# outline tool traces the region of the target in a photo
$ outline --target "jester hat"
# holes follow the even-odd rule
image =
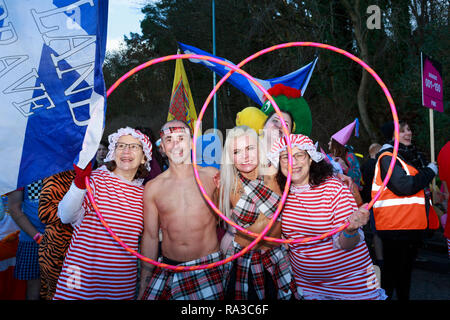
[[[267,120],[267,115],[258,108],[250,106],[244,109],[237,113],[236,118],[236,126],[240,126],[245,125],[255,130],[257,133],[264,128],[265,121]]]
[[[311,134],[312,124],[312,118],[310,109],[306,101],[302,96],[300,90],[280,84],[276,84],[271,88],[267,90],[274,100],[281,111],[286,111],[292,114],[294,123],[293,126],[293,133],[298,134],[302,134],[308,136]],[[267,99],[261,109],[268,116],[274,109],[270,101]]]

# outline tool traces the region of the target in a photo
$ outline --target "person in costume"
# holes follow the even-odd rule
[[[65,255],[69,246],[73,232],[73,228],[71,224],[63,224],[57,215],[58,205],[61,200],[69,189],[75,176],[75,170],[68,170],[44,179],[40,196],[38,214],[41,221],[45,226],[45,230],[39,248],[39,264],[41,277],[40,298],[44,300],[52,300],[56,289],[56,285],[61,271]]]
[[[289,137],[291,142],[293,163],[291,186],[282,214],[282,232],[287,239],[297,239],[316,236],[333,230],[348,221],[350,223],[346,229],[330,237],[304,244],[289,244],[289,257],[293,273],[297,286],[302,289],[304,298],[308,300],[342,300],[385,299],[384,291],[380,289],[361,227],[366,224],[369,218],[369,211],[362,207],[358,208],[348,187],[338,179],[334,177],[332,167],[324,160],[324,155],[317,151],[313,141],[306,136],[292,133]],[[283,137],[274,145],[269,156],[274,166],[278,168],[277,178],[280,188],[285,185],[288,172],[288,156],[286,139]]]
[[[281,84],[277,84],[267,90],[281,111],[284,111],[290,113],[293,123],[292,122],[293,128],[292,129],[293,133],[299,134],[310,135],[312,127],[312,118],[310,109],[306,101],[302,96],[300,90]],[[261,110],[268,116],[272,114],[275,110],[270,101],[267,98]]]
[[[310,108],[305,100],[302,96],[300,90],[281,84],[276,84],[267,90],[279,108],[284,113],[288,113],[291,121],[291,130],[295,133],[300,133],[308,135],[311,133],[312,125],[312,120]],[[236,126],[246,125],[252,128],[259,134],[261,134],[260,130],[264,129],[271,117],[275,114],[275,110],[270,101],[266,97],[266,100],[261,108],[251,107],[245,108],[236,115]],[[278,129],[281,130],[281,121],[278,125]]]
[[[18,280],[14,278],[14,272],[16,260],[16,255],[19,242],[19,238],[20,228],[14,221],[9,212],[8,197],[6,194],[0,196],[0,300],[25,300],[26,296],[26,280]]]
[[[280,117],[274,110],[270,111],[269,115],[265,115],[262,110],[252,107],[247,107],[239,113],[236,119],[236,126],[247,126],[253,129],[259,135],[260,139],[259,165],[260,175],[264,175],[266,182],[275,185],[274,181],[276,173],[276,168],[273,167],[266,156],[270,149],[273,143],[283,135],[282,125]],[[221,243],[221,251],[225,254],[230,246],[235,235],[236,229],[221,221],[219,224],[221,232],[224,233]],[[281,114],[285,122],[289,132],[293,131],[295,126],[292,114],[288,111],[281,111]],[[270,89],[267,91],[272,94],[280,94],[280,86],[283,88],[286,87],[282,85],[278,85],[275,92]],[[284,109],[283,101],[278,101],[280,109]],[[266,102],[265,106],[267,108],[272,107]],[[301,92],[297,90],[298,94]]]
[[[349,140],[351,136],[353,131],[355,130],[355,135],[359,137],[359,123],[358,118],[354,121],[342,129],[337,132],[331,137],[329,142],[328,147],[330,154],[334,161],[338,162],[340,164],[344,174],[351,177],[354,183],[358,186],[358,190],[361,190],[361,175],[359,162],[356,157],[356,156],[346,145]]]
[[[261,136],[261,140],[264,150],[264,156],[268,153],[273,145],[278,139],[284,135],[281,119],[279,115],[274,111],[268,114],[268,116],[264,124],[263,132]],[[281,116],[285,122],[289,133],[293,133],[295,125],[292,114],[288,111],[281,111]],[[265,167],[269,170],[267,174],[273,174],[277,171],[270,171],[271,165],[267,158],[263,159]]]
[[[46,226],[39,220],[38,213],[38,208],[40,192],[42,187],[42,179],[29,184],[23,188],[20,188],[8,194],[8,204],[11,216],[21,230],[19,237],[19,242],[16,257],[16,263],[14,271],[14,277],[19,280],[27,280],[27,287],[26,300],[39,300],[40,282],[39,258],[38,255],[39,245]]]
[[[89,183],[92,189],[94,199],[104,219],[115,233],[133,250],[138,250],[139,244],[139,238],[144,228],[143,205],[144,180],[150,169],[150,161],[152,157],[152,145],[148,137],[141,132],[129,127],[125,127],[108,136],[109,144],[109,150],[105,161],[105,165],[91,172],[90,163],[84,170],[74,166],[76,174],[75,178],[69,190],[58,205],[58,216],[63,224],[71,224],[74,228],[73,235],[62,268],[57,284],[54,299],[58,300],[89,299],[126,300],[134,299],[137,285],[137,265],[136,258],[113,239],[99,219],[90,202],[86,193],[85,177],[89,176]]]
[[[280,110],[289,132],[294,133],[300,133],[308,135],[311,133],[312,123],[311,111],[305,100],[302,96],[300,90],[281,84],[277,84],[266,91],[270,94]],[[271,101],[267,99],[261,109],[267,116],[262,136],[263,157],[268,154],[274,142],[284,135],[280,116],[276,113]],[[274,176],[276,173],[276,169],[272,168],[270,162],[266,157],[262,160],[265,174]]]
[[[281,84],[277,84],[267,90],[280,109],[282,116],[290,133],[301,134],[308,136],[311,134],[312,124],[312,120],[310,108],[301,94],[300,90]],[[263,150],[262,155],[262,166],[265,175],[271,176],[274,178],[278,169],[273,167],[267,156],[275,142],[284,134],[280,117],[276,112],[268,98],[263,105],[262,110],[267,116],[261,137]],[[342,171],[335,171],[335,175],[345,183],[352,189],[358,204],[362,204],[361,198],[356,190],[359,188],[352,186],[352,179]]]
[[[445,215],[443,215],[444,218],[441,217],[441,221],[443,221],[442,226],[444,229],[444,237],[446,238],[448,250],[448,255],[450,259],[450,220],[448,217],[448,202],[449,192],[448,188],[450,185],[450,141],[448,141],[440,151],[437,159],[439,171],[439,176],[442,182],[442,190],[444,195],[444,199],[443,201],[447,203],[444,207],[446,211]]]
[[[301,94],[300,90],[281,84],[276,84],[267,90],[279,108],[286,123],[289,132],[305,134],[310,136],[312,125],[312,120],[310,108]],[[275,110],[270,101],[266,98],[263,106],[259,109],[255,107],[248,107],[239,112],[236,117],[236,126],[246,125],[253,129],[260,135],[263,140],[263,147],[265,147],[267,152],[270,151],[271,146],[279,137],[283,135],[281,120]]]
[[[399,144],[398,153],[393,171],[388,183],[373,207],[375,225],[378,235],[382,241],[384,262],[381,274],[381,285],[390,297],[396,292],[398,300],[409,300],[412,267],[426,231],[430,226],[434,211],[430,205],[430,195],[425,190],[438,172],[438,166],[434,163],[428,163],[423,154],[418,151],[412,142],[413,134],[407,122],[399,120]],[[372,198],[379,191],[389,169],[393,154],[394,141],[392,140],[384,144],[377,155],[377,162],[372,187]],[[394,127],[392,123],[389,137],[393,139]]]
[[[265,175],[274,175],[276,171],[271,170],[271,164],[265,157],[265,156],[275,141],[283,135],[282,124],[280,117],[273,109],[267,115],[261,110],[254,107],[247,107],[237,114],[236,119],[236,126],[247,126],[253,129],[261,137],[261,147],[263,148],[260,154],[263,158],[261,160],[265,169]],[[288,129],[288,132],[293,132],[295,125],[293,116],[289,111],[283,110],[283,105],[279,105],[280,111]],[[265,103],[265,107],[269,109],[270,104]],[[272,88],[267,91],[271,92]]]
[[[191,151],[192,139],[189,126],[184,122],[177,120],[172,120],[163,125],[160,132],[162,149],[168,158],[170,164],[168,169],[146,184],[144,194],[144,230],[141,243],[141,250],[143,255],[152,259],[157,260],[159,229],[162,235],[161,250],[162,256],[159,261],[167,264],[182,266],[192,266],[212,263],[222,260],[216,230],[218,219],[203,197],[195,179],[193,166],[191,160]],[[218,267],[193,271],[176,272],[143,262],[141,270],[141,282],[138,299],[147,300],[214,300],[223,299],[223,265]],[[207,194],[213,201],[217,198],[218,176],[219,172],[215,167],[198,167],[198,173]]]
[[[219,204],[220,210],[240,226],[256,233],[260,233],[266,226],[274,214],[281,196],[281,191],[274,180],[268,181],[265,176],[260,174],[259,157],[261,150],[259,139],[256,132],[247,126],[239,126],[228,131],[224,146],[220,176],[220,191]],[[254,248],[227,265],[227,273],[225,277],[226,299],[237,300],[291,299],[294,293],[299,297],[295,289],[285,247],[279,244],[260,241]],[[234,236],[231,246],[227,246],[226,257],[232,256],[250,244],[255,239],[238,231]],[[279,238],[281,237],[280,216],[267,235]]]

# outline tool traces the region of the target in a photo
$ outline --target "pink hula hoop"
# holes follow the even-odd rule
[[[227,263],[243,255],[253,248],[265,235],[270,229],[278,216],[287,197],[287,191],[283,196],[272,219],[260,234],[246,247],[239,252],[225,259],[213,263],[193,266],[176,266],[158,262],[142,255],[131,248],[117,236],[105,221],[93,197],[88,176],[85,180],[86,184],[88,197],[100,221],[110,235],[127,251],[138,258],[157,267],[165,268],[177,272],[214,268]],[[157,63],[178,59],[186,59],[191,58],[211,61],[229,67],[233,70],[241,74],[259,88],[270,101],[278,113],[281,113],[276,103],[264,87],[248,74],[244,71],[229,63],[213,57],[191,54],[177,54],[154,59],[135,67],[120,78],[107,90],[107,97],[124,81],[129,77],[141,70]],[[292,162],[290,142],[289,138],[287,139],[290,165],[292,166]],[[196,181],[200,181],[195,161],[193,164]],[[201,184],[200,188],[203,195],[207,197],[206,192]],[[288,137],[288,131],[285,122],[283,130]],[[195,141],[196,135],[199,130],[197,125],[193,141]],[[287,178],[289,184],[291,177],[290,171]],[[207,199],[209,204],[214,206],[211,200]],[[213,94],[218,90],[215,88]],[[203,109],[207,109],[206,108],[205,104]]]
[[[240,68],[248,62],[266,53],[283,48],[292,47],[317,47],[333,51],[341,54],[351,59],[359,64],[368,72],[373,76],[382,89],[389,103],[394,121],[394,147],[393,156],[388,171],[384,180],[382,186],[375,196],[368,205],[366,209],[370,209],[380,196],[388,182],[392,174],[393,169],[398,151],[398,138],[399,128],[397,112],[392,98],[389,91],[384,83],[374,70],[363,61],[350,53],[346,51],[330,45],[312,42],[292,42],[277,45],[264,49],[246,58],[236,66]],[[271,242],[293,244],[300,244],[323,239],[344,230],[350,223],[346,221],[344,224],[329,232],[313,237],[307,237],[299,239],[283,239],[263,236],[263,240]],[[205,198],[213,210],[217,214],[227,223],[242,232],[250,236],[255,237],[259,236],[259,234],[246,230],[222,214],[207,195],[203,191],[203,186],[200,180],[196,175],[197,182]],[[222,77],[213,90],[207,98],[199,114],[199,119],[202,119],[205,110],[217,90],[231,75],[235,71],[231,70],[223,77]],[[280,116],[285,134],[287,130],[286,125],[283,118],[276,107],[275,110]],[[193,150],[193,163],[196,170],[196,147],[194,143]],[[292,171],[291,152],[288,148],[289,158],[289,175]],[[198,121],[194,131],[194,142],[196,138],[199,128],[200,121]],[[289,190],[290,178],[286,183],[283,195]],[[290,146],[290,140],[287,145]]]
[[[281,201],[274,216],[261,234],[255,234],[239,226],[222,214],[207,195],[199,178],[196,162],[196,143],[193,144],[193,165],[196,179],[199,186],[204,197],[214,211],[229,224],[249,235],[256,238],[255,240],[240,252],[226,259],[212,264],[187,267],[173,266],[157,262],[141,255],[130,248],[117,237],[102,218],[96,206],[90,190],[89,183],[87,183],[88,189],[88,195],[102,223],[114,239],[120,243],[126,250],[141,259],[156,266],[170,269],[174,271],[183,271],[204,269],[219,266],[227,263],[246,253],[262,239],[269,241],[281,243],[304,243],[325,238],[330,236],[345,229],[349,225],[348,221],[338,228],[319,236],[299,239],[289,239],[285,240],[277,238],[265,237],[265,235],[272,226],[279,213],[286,199],[290,184],[292,169],[292,152],[289,138],[287,138],[288,151],[289,157],[289,170],[287,180]],[[384,190],[391,176],[398,151],[399,126],[397,113],[394,102],[385,84],[372,68],[368,66],[365,62],[344,50],[326,44],[310,42],[294,42],[277,45],[267,48],[256,53],[247,58],[236,66],[241,67],[246,63],[266,53],[279,49],[288,47],[305,46],[317,47],[333,51],[342,54],[351,59],[359,64],[368,72],[373,76],[382,89],[389,103],[394,121],[394,145],[393,156],[386,176],[380,189],[367,207],[367,209],[371,208]],[[191,58],[209,60],[224,65],[229,66],[232,70],[220,80],[206,100],[199,115],[199,119],[202,119],[204,113],[211,99],[219,88],[228,78],[233,73],[237,71],[255,84],[267,97],[280,117],[285,135],[288,136],[288,130],[283,118],[278,107],[266,90],[259,85],[253,78],[241,70],[233,66],[211,57],[190,54],[186,55],[177,55],[158,58],[143,64],[131,70],[123,76],[107,90],[107,96],[115,90],[123,81],[136,72],[153,64],[165,61],[182,58]],[[200,121],[199,120],[194,131],[193,142],[197,138]]]

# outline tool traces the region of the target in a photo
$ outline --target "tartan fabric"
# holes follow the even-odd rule
[[[253,284],[259,299],[265,299],[264,276],[264,270],[269,272],[278,291],[277,298],[281,300],[287,300],[291,299],[293,294],[296,299],[301,299],[301,295],[297,291],[294,278],[293,279],[287,251],[285,247],[281,245],[267,250],[251,250],[227,265],[227,273],[225,279],[226,285],[235,285],[235,300],[248,300],[248,289],[249,273],[252,272]],[[233,241],[233,246],[226,252],[228,257],[242,250],[240,245]],[[232,268],[232,263],[237,264],[236,279],[235,283],[229,283],[230,275]]]
[[[189,107],[189,102],[186,90],[185,90],[182,79],[180,79],[176,89],[173,93],[171,98],[169,110],[169,114],[173,115],[175,119],[179,120],[186,121],[186,114]]]
[[[38,252],[39,246],[35,242],[25,241],[19,241],[16,256],[16,264],[14,270],[14,278],[20,280],[35,280],[40,278],[39,263],[39,259]]]
[[[222,300],[224,297],[223,283],[224,269],[223,265],[218,267],[214,268],[183,272],[174,272],[170,270],[161,268],[155,268],[148,286],[143,295],[142,300]],[[222,253],[219,251],[198,259],[179,264],[183,266],[190,266],[204,264],[208,264],[222,260]]]
[[[280,196],[264,185],[264,181],[261,176],[254,180],[250,180],[238,173],[244,189],[244,193],[238,201],[232,211],[232,217],[234,221],[244,228],[251,226],[257,219],[260,212],[270,219],[275,212],[280,199]],[[281,221],[281,215],[279,215],[277,221]]]

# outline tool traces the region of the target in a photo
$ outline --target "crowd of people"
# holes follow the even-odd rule
[[[110,228],[132,249],[151,259],[170,265],[189,266],[218,262],[239,252],[254,240],[250,233],[260,234],[272,220],[282,195],[289,171],[289,155],[279,113],[268,115],[261,133],[242,123],[228,131],[222,149],[220,166],[199,166],[198,173],[206,193],[226,216],[249,233],[243,232],[223,222],[209,206],[202,195],[195,179],[191,154],[193,141],[190,127],[181,120],[171,120],[161,127],[158,144],[148,129],[124,127],[109,135],[107,141],[102,141],[95,159],[86,167],[62,172],[2,196],[2,262],[15,261],[2,269],[2,298],[20,298],[32,300],[112,299],[165,300],[179,299],[246,300],[390,300],[395,292],[398,299],[409,299],[412,265],[427,230],[444,227],[447,239],[450,232],[444,216],[440,222],[433,207],[429,185],[439,172],[437,164],[428,162],[412,143],[412,130],[406,122],[400,121],[399,149],[389,182],[371,209],[366,206],[381,188],[393,156],[394,124],[385,125],[386,143],[369,146],[369,158],[362,166],[347,142],[358,125],[357,120],[331,136],[327,154],[305,134],[294,133],[295,120],[287,110],[281,113],[288,129],[292,148],[291,184],[283,209],[266,236],[282,239],[299,239],[318,236],[348,223],[345,229],[329,237],[304,243],[281,243],[264,240],[235,260],[217,267],[191,271],[175,272],[137,259],[113,238],[102,224],[88,197],[85,182],[88,178],[97,207]],[[443,178],[440,204],[445,214],[448,199],[447,178]],[[368,223],[375,255],[368,248],[364,228]]]

